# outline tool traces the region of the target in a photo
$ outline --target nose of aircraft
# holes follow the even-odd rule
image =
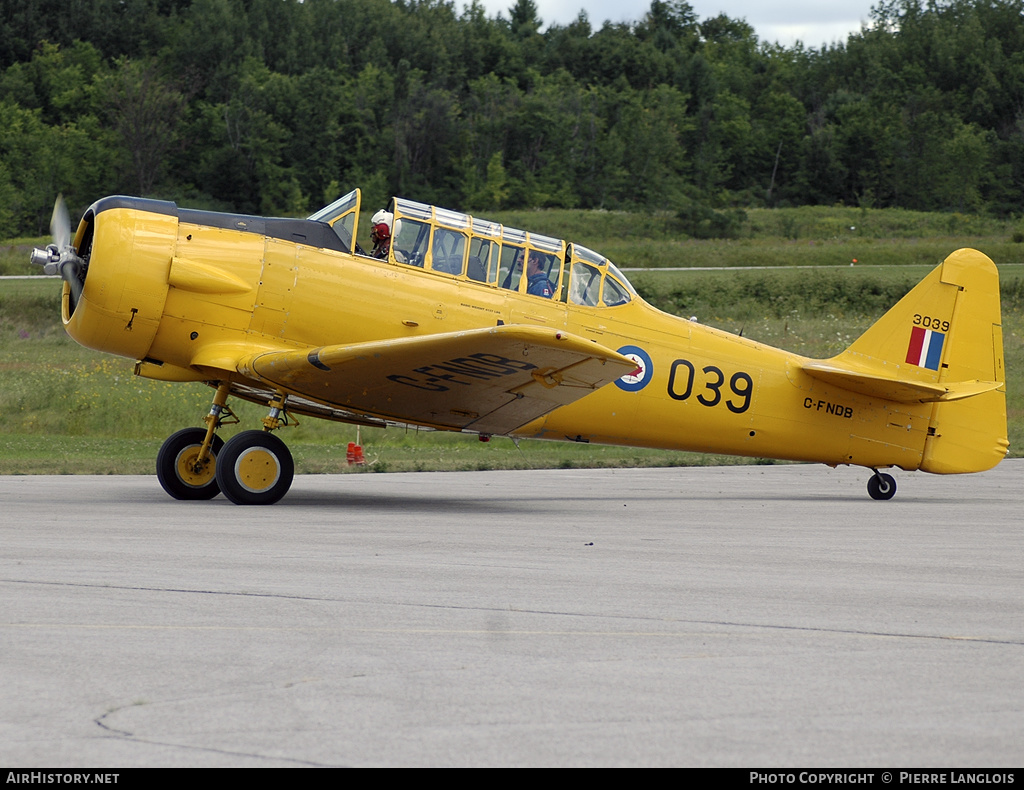
[[[121,196],[113,196],[99,200],[87,209],[74,236],[63,198],[57,199],[51,222],[52,244],[31,253],[31,261],[50,274],[60,274],[63,281],[62,319],[67,333],[79,343],[93,349],[136,359],[144,358],[156,335],[168,291],[168,275],[175,248],[178,221],[172,205]]]

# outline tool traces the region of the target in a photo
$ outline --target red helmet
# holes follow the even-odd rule
[[[375,213],[371,219],[371,235],[378,240],[388,240],[391,236],[391,230],[393,219],[393,214],[384,210],[380,210]]]

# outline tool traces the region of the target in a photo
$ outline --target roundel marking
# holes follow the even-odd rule
[[[651,380],[653,373],[653,365],[650,355],[639,346],[627,345],[616,349],[619,353],[633,360],[637,365],[636,369],[630,373],[626,374],[615,380],[616,387],[628,392],[634,392],[643,389]]]

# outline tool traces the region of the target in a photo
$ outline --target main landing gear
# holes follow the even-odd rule
[[[225,443],[215,432],[223,424],[233,424],[239,421],[226,405],[230,385],[222,384],[218,387],[210,413],[205,419],[207,427],[183,429],[166,440],[157,456],[157,475],[162,487],[173,497],[180,500],[210,499],[222,492],[231,502],[241,505],[264,505],[276,503],[289,489],[294,477],[294,462],[286,444],[269,432],[285,424],[284,409],[285,396],[281,395],[270,403],[270,412],[263,421],[264,429],[240,432]]]
[[[887,500],[892,499],[896,492],[896,482],[893,476],[886,473],[882,473],[877,470],[873,470],[874,474],[867,482],[867,489],[870,496],[876,500]]]

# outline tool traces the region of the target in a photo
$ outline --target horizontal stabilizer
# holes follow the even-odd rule
[[[562,331],[528,326],[510,325],[483,329],[311,349],[266,351],[252,354],[238,362],[237,371],[245,376],[325,404],[394,421],[442,428],[498,434],[508,433],[562,405],[566,405],[634,370],[637,363],[596,343]]]
[[[839,367],[831,361],[809,363],[802,366],[804,371],[815,378],[864,395],[905,403],[955,401],[998,389],[1003,382],[987,381],[973,381],[930,383],[924,381],[906,380],[891,376]]]

